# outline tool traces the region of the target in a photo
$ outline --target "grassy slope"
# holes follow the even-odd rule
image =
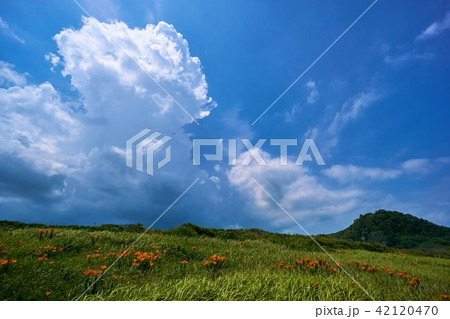
[[[290,265],[295,265],[294,258],[321,258],[326,256],[306,238],[299,236],[280,236],[258,235],[244,241],[224,238],[220,235],[207,237],[183,233],[191,231],[191,226],[170,231],[152,231],[145,235],[134,250],[153,251],[154,244],[163,255],[150,270],[142,271],[131,266],[133,256],[123,257],[99,282],[95,291],[91,290],[84,298],[91,300],[314,300],[368,300],[367,295],[340,270],[335,273],[330,271],[284,270],[277,267],[281,259]],[[93,244],[91,238],[92,228],[73,229],[62,227],[56,229],[54,238],[45,237],[40,241],[37,227],[11,227],[3,224],[0,228],[0,242],[8,252],[0,254],[0,259],[17,259],[16,263],[0,269],[0,300],[66,300],[78,297],[95,277],[84,275],[87,268],[100,269],[100,265],[110,265],[116,257],[105,257],[107,253],[118,252],[137,238],[137,232],[120,229],[97,231],[101,237]],[[322,243],[351,274],[376,300],[424,300],[441,299],[441,295],[450,293],[450,279],[446,274],[450,264],[450,258],[412,255],[408,253],[402,256],[384,248],[384,252],[362,250],[358,244],[345,241],[334,241],[325,237],[319,239]],[[393,268],[394,272],[403,271],[422,280],[418,288],[411,291],[407,280],[395,275],[391,277],[384,270],[374,273],[362,270],[354,264],[355,259],[373,266]],[[216,272],[215,279],[202,263],[214,254],[227,257],[223,269]],[[40,261],[33,252],[42,252],[47,245],[57,246],[56,253],[49,251],[48,260]],[[86,254],[96,254],[97,250],[102,257],[91,259],[86,258]],[[190,261],[186,266],[181,265],[182,260]],[[48,296],[44,295],[47,291],[52,293]],[[115,281],[113,275],[119,276]]]

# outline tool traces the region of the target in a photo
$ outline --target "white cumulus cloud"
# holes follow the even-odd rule
[[[174,27],[164,22],[160,22],[156,25],[149,24],[144,28],[131,28],[123,22],[102,23],[92,18],[83,18],[83,25],[80,30],[68,29],[64,30],[55,36],[64,67],[63,74],[71,77],[71,82],[83,96],[88,111],[91,116],[104,117],[107,109],[109,121],[122,120],[118,115],[126,112],[129,120],[137,115],[144,116],[144,120],[178,126],[193,122],[150,77],[154,79],[168,92],[196,119],[206,116],[215,105],[211,98],[207,96],[207,85],[206,78],[202,71],[199,59],[190,55],[188,43]],[[107,32],[114,40],[109,37],[103,30]],[[138,61],[138,66],[133,60]],[[115,42],[119,43],[120,47]]]
[[[14,69],[13,65],[3,61],[0,61],[0,86],[8,86],[12,85],[23,86],[27,83],[25,75],[17,73]]]
[[[364,195],[364,191],[354,188],[345,188],[333,189],[321,182],[318,177],[311,174],[307,167],[292,164],[285,166],[279,166],[279,158],[272,157],[268,154],[263,152],[263,156],[267,162],[267,166],[258,166],[253,162],[248,166],[235,166],[228,171],[228,178],[231,184],[237,187],[247,194],[249,204],[249,209],[262,218],[269,221],[273,226],[291,228],[293,221],[281,210],[277,207],[267,195],[252,179],[253,178],[259,183],[295,218],[301,220],[323,216],[337,215],[349,212],[357,206]],[[241,159],[248,155],[243,152]]]
[[[1,123],[0,130],[0,142],[2,146],[2,152],[7,152],[15,154],[19,157],[28,161],[31,166],[41,169],[50,174],[57,172],[65,166],[63,162],[63,152],[67,147],[67,143],[76,136],[78,129],[78,123],[72,116],[68,106],[62,102],[58,93],[50,83],[46,82],[39,85],[14,86],[7,88],[0,88],[0,119]]]
[[[15,189],[14,196],[38,202],[58,198],[56,207],[47,206],[45,210],[35,208],[41,215],[40,221],[48,221],[55,213],[65,216],[75,223],[134,222],[152,222],[197,176],[207,180],[209,175],[192,165],[190,156],[191,140],[184,127],[193,122],[146,73],[150,75],[172,95],[197,119],[207,116],[216,105],[208,95],[208,86],[199,59],[190,55],[188,43],[174,27],[164,22],[139,28],[131,28],[123,22],[115,21],[100,24],[145,70],[136,65],[133,60],[104,33],[94,18],[84,18],[81,28],[64,29],[54,37],[59,51],[46,55],[52,66],[61,65],[63,75],[69,77],[73,88],[78,93],[79,101],[66,101],[51,83],[26,84],[25,76],[14,71],[12,65],[4,63],[0,64],[0,78],[6,87],[0,89],[0,142],[2,143],[0,173],[14,171],[10,180],[0,181],[0,196],[8,198],[11,189]],[[172,160],[154,178],[125,166],[124,149],[126,140],[146,127],[171,136]],[[219,187],[206,187],[207,199],[214,201]],[[17,200],[5,209],[12,212],[23,210],[23,205]],[[22,185],[32,184],[31,177],[35,180],[32,193]],[[191,200],[184,205],[198,205],[193,192]],[[219,185],[218,177],[208,179],[209,184]],[[201,216],[197,207],[189,210]],[[82,107],[73,109],[74,102]],[[199,199],[199,207],[205,203]]]

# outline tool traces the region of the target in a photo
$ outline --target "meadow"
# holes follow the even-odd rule
[[[20,227],[2,224],[0,228],[0,300],[140,300],[370,300],[366,293],[343,272],[341,266],[359,282],[375,300],[447,300],[450,290],[450,258],[446,255],[425,254],[413,251],[398,251],[377,246],[365,246],[347,241],[317,238],[339,264],[335,263],[305,236],[279,237],[228,238],[194,235],[184,232],[151,230],[132,247],[128,247],[139,235],[139,231],[95,228],[58,227],[54,228]],[[130,249],[112,267],[108,268],[126,249]]]

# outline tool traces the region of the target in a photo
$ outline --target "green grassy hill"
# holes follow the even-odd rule
[[[379,210],[374,213],[370,213],[363,215],[356,219],[353,224],[344,230],[331,235],[333,237],[352,240],[362,242],[383,244],[390,247],[401,248],[422,248],[433,249],[446,248],[450,247],[450,228],[436,225],[426,220],[407,214],[394,211]]]
[[[169,230],[150,230],[134,246],[129,247],[143,231],[143,225],[105,225],[97,227],[63,226],[53,227],[36,224],[32,225],[14,222],[0,222],[0,300],[70,300],[78,298],[88,300],[370,300],[370,298],[341,268],[349,272],[375,300],[443,300],[450,291],[450,279],[446,274],[450,265],[449,256],[407,251],[399,252],[382,245],[321,236],[314,237],[333,257],[327,255],[306,236],[277,234],[254,229],[242,230],[225,230],[204,228],[188,224]]]

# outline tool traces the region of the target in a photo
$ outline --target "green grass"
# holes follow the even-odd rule
[[[189,234],[185,235],[172,231],[150,231],[137,244],[133,251],[154,251],[154,244],[162,254],[161,259],[154,261],[155,265],[147,270],[141,270],[132,265],[134,254],[119,260],[82,299],[89,300],[369,300],[368,296],[340,269],[335,273],[322,269],[314,271],[297,268],[293,271],[276,267],[282,261],[295,267],[294,260],[308,257],[312,259],[329,258],[305,237],[276,237],[258,236],[254,239],[240,240]],[[0,267],[0,300],[69,300],[79,297],[95,278],[84,274],[86,269],[100,269],[101,265],[110,265],[116,257],[103,257],[110,253],[117,253],[135,240],[139,232],[120,229],[95,231],[91,228],[57,227],[52,239],[46,233],[41,240],[38,227],[15,227],[2,225],[0,229],[0,250],[6,249],[7,253],[0,252],[0,259],[6,260],[16,259],[16,263]],[[358,243],[353,244],[341,241],[318,237],[325,247],[376,300],[442,300],[441,295],[450,293],[450,278],[448,274],[450,260],[444,256],[422,255],[407,251],[402,257],[387,249],[362,250]],[[396,275],[390,276],[383,270],[373,273],[362,270],[354,264],[355,260],[377,267],[392,268],[395,273],[402,271],[421,279],[419,286],[412,291],[407,280]],[[227,258],[222,267],[214,273],[202,264],[214,253]],[[46,245],[57,246],[55,254],[50,250],[47,260],[39,261],[37,253]],[[95,254],[100,248],[101,258],[87,259],[86,254]],[[95,233],[101,236],[94,244],[90,236]],[[184,267],[181,263],[182,259],[190,262]],[[49,297],[44,294],[51,291]],[[119,276],[115,281],[112,276]]]

